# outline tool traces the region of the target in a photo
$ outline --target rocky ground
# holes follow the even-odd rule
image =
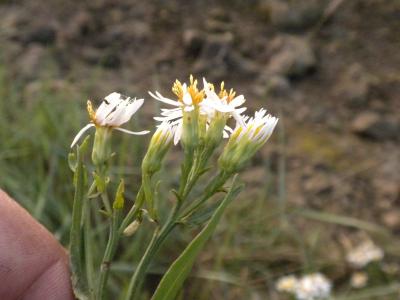
[[[99,98],[116,89],[130,95],[147,96],[145,91],[157,89],[168,93],[171,82],[177,78],[185,80],[190,73],[216,81],[222,80],[245,95],[251,108],[262,105],[281,118],[279,129],[273,140],[244,177],[262,183],[266,171],[261,159],[270,157],[272,171],[277,172],[279,158],[284,154],[286,166],[286,197],[290,203],[360,218],[379,223],[396,232],[400,231],[400,55],[400,1],[368,0],[341,1],[337,0],[282,1],[276,0],[227,1],[130,1],[126,0],[58,1],[7,1],[0,5],[0,28],[2,61],[11,77],[20,83],[28,100],[44,79],[53,89],[66,91],[75,99],[81,90],[92,98]]]

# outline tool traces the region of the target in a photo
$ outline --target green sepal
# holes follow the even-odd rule
[[[69,167],[71,170],[71,171],[75,173],[76,172],[77,164],[78,164],[76,154],[72,152],[68,154],[68,163]]]
[[[111,213],[103,209],[100,209],[98,210],[99,212],[100,213],[108,218],[112,216],[113,215],[109,214]]]
[[[100,194],[101,193],[105,192],[108,181],[108,180],[101,176],[100,176],[95,172],[93,172],[93,176],[96,184],[97,190]]]
[[[124,193],[125,188],[123,179],[121,179],[119,186],[118,186],[114,202],[113,203],[113,209],[116,210],[122,210],[124,207],[125,202]]]

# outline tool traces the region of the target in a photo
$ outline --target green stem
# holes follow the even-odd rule
[[[145,278],[145,274],[150,263],[167,237],[178,223],[177,222],[180,209],[182,205],[200,176],[200,172],[206,162],[201,159],[203,159],[202,152],[198,152],[194,154],[194,151],[187,150],[185,153],[185,158],[182,167],[182,174],[179,192],[178,202],[176,204],[173,211],[161,230],[157,227],[154,232],[153,236],[130,281],[127,294],[126,299],[131,300],[136,299],[139,295],[141,288]],[[226,173],[222,173],[218,178],[224,182],[217,182],[218,187],[211,186],[207,188],[212,191],[217,190],[222,186],[229,177]],[[209,194],[208,190],[206,189],[207,194]]]
[[[179,195],[183,194],[187,184],[190,174],[193,165],[194,155],[195,149],[185,149],[184,157],[184,161],[182,165],[182,173],[181,180],[180,184]]]
[[[74,176],[75,188],[74,201],[73,205],[71,229],[70,234],[70,260],[72,275],[72,283],[76,297],[80,299],[87,299],[88,295],[87,288],[87,282],[84,264],[84,256],[82,244],[82,220],[85,196],[84,191],[84,169],[80,151],[79,149],[77,152],[77,164]]]
[[[129,284],[128,290],[126,298],[127,300],[137,299],[138,296],[145,278],[145,274],[149,265],[163,243],[167,237],[175,227],[177,225],[176,220],[180,207],[179,201],[175,206],[173,211],[161,230],[157,227],[154,232],[151,240],[133,275]]]
[[[86,274],[88,283],[89,297],[91,299],[95,299],[94,294],[94,270],[93,245],[93,238],[92,232],[90,227],[91,221],[91,212],[90,203],[86,201],[85,206],[85,212],[86,214],[84,218],[84,238],[85,254],[85,258]]]
[[[141,187],[138,192],[135,203],[121,223],[120,224],[121,213],[118,209],[118,211],[114,210],[112,216],[112,220],[110,228],[109,237],[104,255],[102,260],[99,277],[97,289],[97,299],[100,300],[104,298],[104,290],[106,286],[111,262],[118,246],[118,242],[124,230],[129,224],[137,215],[138,211],[139,212],[144,200],[144,195],[142,187]]]
[[[100,273],[97,288],[97,300],[104,299],[104,290],[106,286],[108,278],[110,267],[111,261],[115,253],[116,249],[118,243],[117,242],[119,238],[118,228],[120,215],[120,210],[114,210],[113,212],[112,219],[110,227],[109,237],[104,255],[102,261],[100,269]]]
[[[179,219],[183,219],[189,216],[193,213],[211,197],[222,188],[222,187],[231,175],[231,174],[228,173],[223,171],[220,171],[209,183],[206,187],[203,196],[196,201],[184,211]]]

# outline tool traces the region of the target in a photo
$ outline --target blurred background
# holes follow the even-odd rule
[[[180,299],[289,299],[287,295],[276,292],[275,283],[280,276],[321,271],[332,281],[335,299],[399,299],[400,295],[400,185],[400,2],[396,0],[345,0],[157,1],[102,0],[84,1],[6,1],[0,3],[0,186],[23,205],[67,246],[73,190],[66,158],[74,135],[87,122],[86,99],[100,100],[112,91],[147,99],[143,107],[128,127],[134,130],[154,128],[153,116],[159,112],[159,106],[146,92],[157,90],[166,96],[172,96],[170,89],[174,80],[187,81],[190,73],[216,83],[224,79],[226,86],[246,96],[249,114],[262,105],[281,120],[271,139],[242,174],[246,189],[227,211],[216,233],[201,255]],[[133,200],[140,174],[140,162],[146,147],[142,140],[115,133],[115,174],[123,173],[128,185],[127,199]],[[121,247],[110,284],[110,299],[116,299],[124,276],[131,271],[148,237],[145,228]],[[157,263],[152,267],[147,288],[151,292],[162,273],[199,229],[177,230],[173,240],[161,252]],[[384,258],[360,269],[348,263],[346,255],[369,239],[385,252]],[[169,156],[164,173],[160,175],[166,185],[176,184],[181,152],[177,148]],[[357,274],[364,274],[364,281],[354,279]]]

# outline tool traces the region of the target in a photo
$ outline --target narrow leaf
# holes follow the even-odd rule
[[[228,193],[214,213],[208,223],[170,267],[161,280],[151,300],[174,300],[182,286],[184,281],[187,277],[198,255],[215,230],[226,207],[236,196],[242,189],[242,185],[235,187],[236,175],[233,180],[232,186]]]

